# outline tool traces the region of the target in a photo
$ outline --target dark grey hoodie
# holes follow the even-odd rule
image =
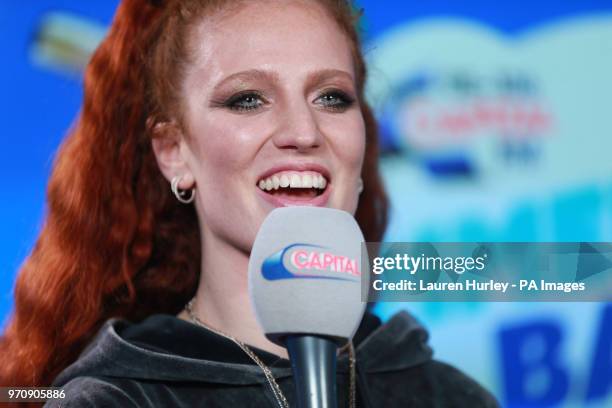
[[[44,407],[273,407],[277,406],[269,385],[260,368],[232,341],[171,315],[157,314],[136,324],[120,319],[112,319],[106,322],[76,362],[65,369],[55,380],[53,385],[64,388],[66,396],[64,400],[49,400]],[[431,359],[432,352],[427,343],[427,332],[408,314],[402,311],[384,325],[372,314],[366,314],[354,339],[357,361],[357,407],[498,407],[496,400],[477,383],[453,367]],[[294,388],[289,361],[262,350],[252,348],[271,369],[290,405],[295,407]],[[338,358],[338,399],[342,408],[348,406],[348,360],[346,354]]]

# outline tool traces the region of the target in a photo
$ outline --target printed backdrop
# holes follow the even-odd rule
[[[394,210],[386,241],[612,241],[612,1],[579,0],[493,3],[482,0],[417,2],[360,0],[366,12],[362,24],[370,73],[367,95],[379,118],[383,143],[382,168]],[[81,100],[81,75],[83,66],[105,32],[118,1],[30,0],[0,3],[0,44],[4,57],[0,70],[3,92],[0,104],[5,144],[0,154],[4,186],[0,191],[0,316],[4,321],[12,308],[12,288],[18,267],[32,246],[44,215],[44,191],[54,152],[78,111]],[[372,305],[374,311],[385,320],[402,308],[410,311],[429,328],[436,356],[467,371],[494,392],[505,407],[612,407],[612,306],[599,303],[386,303]]]

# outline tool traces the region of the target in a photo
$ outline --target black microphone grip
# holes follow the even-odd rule
[[[336,366],[337,360],[337,343],[327,337],[308,335],[290,335],[285,338],[285,344],[289,354],[297,393],[298,408],[337,408]]]

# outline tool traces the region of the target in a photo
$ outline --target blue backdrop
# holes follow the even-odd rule
[[[379,118],[384,144],[382,169],[392,201],[392,220],[386,239],[392,241],[612,241],[612,125],[609,121],[612,97],[612,1],[579,0],[493,3],[481,0],[412,2],[361,0],[365,13],[362,25],[370,74],[367,94]],[[5,145],[1,151],[0,163],[5,185],[0,202],[0,316],[4,321],[11,311],[13,282],[20,265],[31,249],[44,216],[45,187],[55,151],[78,112],[82,94],[81,69],[112,18],[117,1],[31,0],[0,3],[0,44],[5,56],[0,69],[3,93],[0,109]],[[380,303],[373,308],[384,320],[399,309],[410,309],[429,329],[437,357],[461,367],[493,391],[506,407],[597,407],[612,406],[612,307],[596,303]]]

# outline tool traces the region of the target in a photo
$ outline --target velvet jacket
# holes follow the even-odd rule
[[[278,406],[269,385],[260,368],[233,342],[206,329],[170,315],[156,314],[136,324],[116,318],[107,321],[79,358],[56,378],[53,385],[64,389],[66,396],[63,400],[48,400],[44,407],[272,407]],[[427,344],[428,333],[408,313],[400,312],[383,325],[377,317],[367,312],[354,339],[357,362],[357,407],[498,407],[496,400],[476,382],[452,366],[432,359],[432,350]],[[291,407],[296,406],[290,361],[257,348],[252,349],[271,369]],[[337,364],[337,384],[339,407],[348,407],[349,382],[347,354],[341,354]]]

